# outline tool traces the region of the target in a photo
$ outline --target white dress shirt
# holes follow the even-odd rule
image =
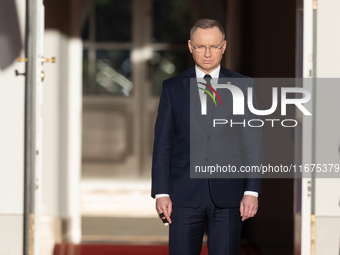
[[[220,69],[220,65],[210,73],[208,74],[214,79],[219,78]],[[201,78],[203,79],[206,74],[202,71],[195,65],[196,77],[197,78]],[[244,195],[251,195],[257,197],[258,197],[258,192],[250,191],[246,191],[245,190]],[[155,197],[156,199],[162,197],[169,196],[169,194],[156,194]],[[199,90],[199,92],[204,93],[204,91],[203,90]],[[212,94],[215,96],[215,93]]]

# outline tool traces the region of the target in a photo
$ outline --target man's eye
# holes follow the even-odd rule
[[[205,49],[205,46],[198,46],[198,49]]]
[[[212,46],[209,48],[213,49],[217,49],[219,47],[215,46]]]

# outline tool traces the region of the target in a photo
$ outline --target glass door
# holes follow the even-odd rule
[[[189,68],[192,62],[187,46],[190,28],[189,9],[186,1],[132,0],[123,1],[111,0],[91,0],[87,6],[86,19],[84,23],[83,34],[84,49],[83,54],[83,91],[84,95],[83,116],[83,177],[150,177],[154,122],[157,114],[157,108],[163,80],[179,73]]]

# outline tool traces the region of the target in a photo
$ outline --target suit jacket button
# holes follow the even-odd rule
[[[205,160],[208,161],[208,157],[205,157]]]
[[[208,136],[208,140],[211,140],[213,138],[210,136]]]

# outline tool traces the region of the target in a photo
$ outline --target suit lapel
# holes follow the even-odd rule
[[[189,112],[194,112],[194,113],[200,124],[205,131],[207,130],[205,125],[204,120],[201,114],[201,104],[200,102],[198,88],[190,88],[191,85],[195,86],[192,84],[190,84],[190,78],[196,78],[195,67],[193,67],[187,72],[186,77],[182,80],[182,84],[183,86],[189,101],[192,111]],[[190,94],[193,93],[195,94]]]

